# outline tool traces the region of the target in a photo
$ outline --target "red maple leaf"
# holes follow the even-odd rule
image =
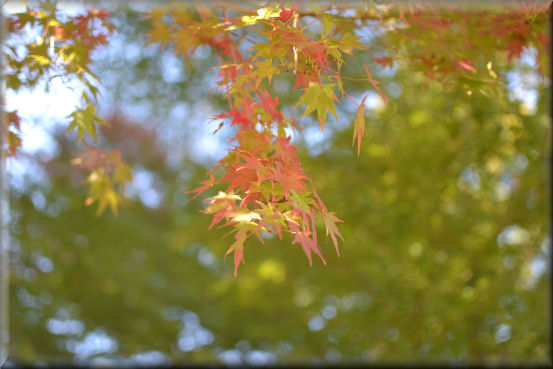
[[[234,251],[234,275],[236,278],[238,268],[240,263],[243,262],[245,265],[245,261],[243,255],[244,243],[248,236],[246,232],[242,232],[238,231],[235,236],[235,242],[227,251],[225,256]]]
[[[14,127],[18,130],[20,130],[20,118],[16,111],[11,111],[13,112],[7,112],[8,118],[8,122],[13,124]]]
[[[278,17],[276,17],[273,19],[279,20],[285,23],[289,21],[293,16],[297,7],[294,6],[288,9],[282,9]]]
[[[236,125],[240,125],[243,130],[247,130],[249,128],[254,126],[252,122],[246,115],[244,111],[238,109],[234,109],[228,111],[224,113],[227,117],[232,118],[231,126]],[[221,115],[217,116],[215,117],[221,117],[219,116]]]
[[[321,41],[315,41],[311,42],[303,48],[304,52],[308,55],[308,57],[314,61],[322,68],[328,68],[328,64],[327,47],[323,45]]]
[[[315,75],[308,74],[302,73],[298,73],[296,79],[293,89],[300,87],[305,88],[303,89],[308,88],[310,83],[313,82],[321,84],[319,78]]]
[[[273,146],[276,154],[284,163],[299,163],[299,157],[295,154],[296,146],[290,144],[291,137],[277,137],[274,142]]]
[[[271,117],[274,120],[282,121],[284,118],[283,114],[275,108],[278,106],[279,101],[278,97],[272,98],[268,92],[264,91],[263,95],[256,94],[261,101],[261,106]]]
[[[212,187],[217,183],[220,182],[215,180],[212,174],[210,172],[210,179],[202,181],[200,186],[193,190],[187,191],[187,193],[197,193],[192,198],[188,200],[188,201],[192,200],[208,189]]]
[[[302,248],[306,255],[309,261],[309,264],[312,265],[312,260],[311,253],[313,252],[318,255],[326,266],[326,262],[319,249],[318,248],[316,240],[309,237],[311,234],[311,232],[307,230],[300,231],[296,225],[292,224],[290,225],[291,233],[295,235],[291,244],[300,243]]]
[[[282,164],[277,161],[276,166],[267,176],[268,179],[281,185],[287,197],[292,189],[297,191],[302,192],[306,190],[305,181],[309,178],[301,172],[299,166]]]
[[[230,183],[227,189],[227,193],[231,191],[235,188],[240,188],[244,192],[248,191],[251,186],[251,183],[257,183],[257,174],[255,170],[245,167],[242,162],[234,165],[227,169],[228,173],[220,179],[221,182],[229,181]]]
[[[373,58],[373,59],[375,62],[383,67],[393,68],[394,63],[394,59],[390,57],[380,57],[378,58]]]

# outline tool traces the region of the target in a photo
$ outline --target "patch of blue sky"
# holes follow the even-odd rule
[[[535,49],[531,48],[525,48],[519,62],[522,68],[518,68],[508,72],[506,76],[509,90],[509,98],[513,100],[519,100],[527,107],[530,113],[535,113],[538,99],[538,92],[536,88],[540,82],[536,63],[537,53]]]
[[[138,198],[146,207],[154,209],[158,208],[165,196],[165,192],[161,183],[154,173],[140,168],[135,168],[133,171],[133,181],[128,186],[126,190],[126,196],[133,198]]]

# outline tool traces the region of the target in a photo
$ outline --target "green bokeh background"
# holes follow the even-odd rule
[[[476,92],[469,97],[463,88],[447,89],[404,67],[378,74],[390,102],[367,109],[367,130],[359,158],[351,146],[354,112],[346,101],[339,110],[338,123],[331,118],[324,136],[317,135],[316,121],[305,118],[306,135],[296,137],[303,165],[329,209],[345,221],[338,226],[345,240],[340,246],[341,257],[337,257],[331,241],[319,236],[328,267],[316,260],[311,268],[298,245],[290,245],[291,239],[248,240],[238,278],[232,276],[232,258],[222,258],[230,242],[225,229],[207,230],[211,217],[201,214],[201,198],[187,203],[186,191],[196,187],[214,160],[197,154],[191,144],[198,130],[213,131],[206,118],[225,109],[224,101],[210,89],[216,57],[202,49],[192,58],[179,60],[180,78],[168,82],[163,75],[173,51],[144,46],[145,22],[133,11],[116,12],[117,32],[112,46],[96,55],[95,70],[106,85],[101,109],[113,124],[102,132],[101,147],[118,149],[134,168],[153,180],[143,182],[161,197],[158,207],[148,207],[135,196],[127,199],[117,218],[108,213],[96,218],[94,208],[83,206],[86,191],[82,174],[70,166],[70,159],[79,149],[61,124],[53,134],[58,147],[56,157],[46,161],[38,155],[23,158],[30,171],[16,183],[11,181],[10,362],[25,364],[48,363],[283,363],[513,363],[545,363],[549,357],[549,172],[550,155],[549,82],[533,83],[538,99],[534,110],[511,96],[506,84],[488,97]],[[290,90],[291,76],[280,76],[270,86],[288,110],[302,92]],[[363,55],[355,55],[346,61],[350,74],[362,69]],[[344,81],[344,86],[352,95],[365,93],[370,87]],[[501,73],[535,73],[526,65],[508,65]],[[142,103],[150,107],[131,117],[124,114]],[[176,104],[183,104],[186,115],[170,115]],[[127,57],[133,47],[140,51],[134,58]],[[220,131],[223,144],[231,131]],[[46,180],[37,180],[36,173],[44,171]]]

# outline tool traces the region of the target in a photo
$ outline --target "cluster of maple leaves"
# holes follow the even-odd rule
[[[341,71],[345,55],[360,52],[370,53],[374,66],[392,67],[395,63],[403,63],[447,85],[457,81],[469,91],[487,92],[486,86],[502,83],[491,61],[498,51],[506,53],[508,61],[520,58],[524,47],[538,50],[540,72],[549,76],[545,62],[549,56],[549,44],[542,30],[547,15],[542,6],[527,7],[492,16],[481,10],[463,13],[461,22],[457,11],[434,12],[415,6],[394,11],[392,6],[369,5],[356,8],[353,15],[343,15],[337,8],[303,10],[296,7],[273,6],[252,10],[225,3],[218,3],[224,11],[217,12],[200,5],[193,9],[175,5],[151,9],[145,15],[150,21],[149,42],[164,47],[172,46],[177,54],[187,56],[201,46],[209,46],[219,57],[218,89],[228,102],[228,109],[211,119],[235,127],[236,133],[231,142],[233,146],[197,189],[190,191],[195,197],[214,187],[221,189],[217,195],[206,199],[207,206],[203,212],[214,215],[210,226],[230,226],[234,241],[226,253],[234,253],[234,275],[244,258],[244,243],[250,237],[255,235],[262,243],[267,235],[289,233],[294,244],[299,242],[311,265],[313,252],[326,264],[318,245],[317,224],[323,225],[338,251],[338,238],[342,238],[336,225],[341,219],[328,210],[317,193],[313,181],[304,173],[289,132],[302,129],[294,115],[285,116],[279,107],[279,97],[270,95],[268,88],[274,75],[291,72],[295,77],[294,88],[304,92],[295,107],[306,106],[300,119],[315,112],[323,131],[328,112],[338,119],[335,104],[347,99],[357,106],[354,124],[353,145],[357,141],[358,156],[365,128],[365,95],[359,103],[351,98],[342,86],[342,78],[366,81],[368,89],[374,89],[386,103],[386,97],[366,64],[363,78],[343,77]],[[77,128],[80,141],[86,132],[96,138],[95,124],[104,124],[96,115],[92,97],[96,98],[97,90],[89,80],[93,75],[88,68],[90,51],[107,42],[106,35],[114,29],[106,20],[106,10],[92,10],[63,22],[57,18],[55,8],[30,11],[9,16],[8,30],[14,34],[28,24],[42,27],[42,39],[27,45],[28,53],[20,61],[14,48],[8,58],[7,87],[17,90],[21,84],[34,85],[37,79],[20,79],[20,75],[37,71],[38,77],[53,68],[64,68],[62,74],[76,76],[86,88],[83,94],[84,107],[72,113],[69,129]],[[130,169],[117,153],[105,153],[92,149],[74,161],[92,171],[87,180],[91,186],[87,204],[98,201],[100,214],[108,204],[116,213],[119,199],[116,186],[121,189],[132,178]],[[388,48],[361,42],[362,37],[354,32],[361,25],[376,21],[382,23],[391,18],[397,19],[394,27],[387,27],[385,38],[392,47]],[[19,128],[17,112],[9,112],[5,130],[14,135]],[[58,41],[57,61],[48,53],[45,40]],[[8,136],[8,154],[13,155],[21,142]],[[95,30],[93,19],[99,20],[102,31]],[[317,22],[320,26],[316,32],[311,25]],[[254,46],[245,47],[246,41]]]
[[[116,214],[121,195],[127,181],[132,180],[130,166],[122,160],[120,152],[115,150],[108,153],[92,148],[83,140],[86,133],[96,141],[97,137],[97,126],[107,124],[97,113],[95,104],[98,98],[99,90],[97,86],[98,79],[90,69],[91,54],[95,49],[107,44],[107,37],[116,28],[108,21],[109,13],[105,10],[89,9],[83,14],[69,16],[58,11],[55,3],[41,3],[35,10],[27,7],[26,11],[6,16],[8,37],[4,45],[6,64],[3,74],[7,89],[17,91],[23,88],[35,88],[45,81],[46,90],[53,79],[60,78],[66,83],[77,82],[82,89],[80,106],[69,115],[69,124],[67,131],[76,130],[79,142],[83,142],[87,149],[73,160],[75,164],[89,163],[85,167],[90,172],[86,180],[90,188],[85,204],[98,203],[98,215],[108,206]],[[4,140],[2,149],[5,156],[14,157],[21,145],[20,128],[20,118],[16,110],[7,113],[2,126]],[[34,33],[37,37],[29,39],[28,35]]]
[[[410,69],[422,72],[428,77],[439,81],[448,88],[464,88],[469,95],[475,91],[489,96],[502,82],[494,68],[494,62],[507,64],[520,59],[525,50],[535,50],[537,56],[537,67],[540,74],[549,78],[550,48],[546,25],[550,16],[550,11],[545,11],[548,4],[536,2],[522,2],[519,6],[503,12],[488,12],[481,10],[465,10],[461,12],[455,9],[442,9],[438,12],[431,8],[418,6],[408,13],[402,12],[399,18],[404,25],[387,34],[387,41],[399,48],[408,48],[410,52],[400,52],[402,61],[408,64]],[[496,60],[500,54],[505,60]]]
[[[238,129],[232,141],[237,143],[210,173],[210,178],[192,192],[197,196],[213,186],[227,186],[218,195],[207,199],[208,206],[203,212],[214,215],[211,227],[223,221],[223,226],[231,226],[235,241],[226,253],[234,253],[235,273],[243,259],[244,241],[253,234],[263,243],[263,234],[277,234],[282,240],[282,232],[292,234],[292,243],[299,243],[311,263],[313,252],[326,264],[318,245],[316,223],[321,222],[332,239],[339,255],[337,238],[342,238],[336,225],[340,220],[333,212],[329,212],[316,191],[312,181],[304,172],[285,128],[299,128],[294,116],[286,117],[278,108],[279,99],[270,95],[262,86],[270,83],[273,76],[282,73],[294,73],[296,77],[294,88],[301,88],[305,91],[296,106],[306,105],[303,117],[315,111],[323,131],[328,111],[337,118],[334,102],[339,101],[333,90],[338,89],[344,94],[339,70],[343,62],[342,52],[351,54],[354,49],[364,47],[351,30],[345,31],[341,38],[331,36],[331,25],[319,38],[307,33],[308,25],[299,28],[295,8],[275,8],[257,9],[256,14],[220,19],[207,9],[199,8],[196,20],[188,12],[169,9],[165,12],[152,13],[151,41],[166,45],[173,42],[177,51],[188,53],[201,45],[210,45],[221,59],[218,85],[228,101],[230,109],[211,119],[227,121]],[[254,27],[264,39],[251,48],[252,52],[246,55],[240,46],[241,38],[233,32],[244,27]],[[168,13],[173,19],[168,26],[162,19]],[[213,175],[219,168],[225,172],[216,180]]]

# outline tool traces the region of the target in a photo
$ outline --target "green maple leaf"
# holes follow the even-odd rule
[[[327,110],[337,118],[337,117],[333,100],[337,100],[333,91],[334,84],[323,85],[315,82],[310,82],[308,87],[303,95],[295,106],[296,107],[303,104],[307,104],[306,109],[302,116],[303,117],[312,112],[316,109],[319,121],[321,125],[321,130],[324,131],[324,124],[326,120]]]
[[[338,43],[340,48],[345,52],[351,55],[351,54],[354,48],[355,49],[363,47],[364,45],[358,41],[363,37],[359,36],[355,36],[350,32],[345,32],[342,36]]]
[[[159,42],[162,48],[170,41],[172,40],[172,34],[164,22],[159,21],[152,24],[152,27],[148,35],[150,39],[149,43],[155,43]]]
[[[321,16],[322,19],[323,31],[326,36],[332,32],[332,26],[334,25],[335,21],[334,17],[330,14],[324,13]]]
[[[121,162],[116,168],[114,172],[113,178],[115,183],[119,183],[123,189],[124,192],[125,185],[127,181],[132,181],[133,179],[131,168],[127,163]]]
[[[78,136],[78,140],[81,141],[85,133],[88,133],[94,138],[95,142],[97,138],[96,127],[95,123],[106,125],[107,123],[102,119],[96,115],[96,109],[93,105],[89,104],[83,109],[79,109],[70,114],[68,117],[72,118],[72,119],[66,131],[70,131],[75,128],[77,128]]]
[[[290,190],[290,197],[298,209],[308,214],[310,212],[310,208],[308,204],[309,203],[308,194],[304,193],[299,194],[294,190]]]
[[[255,63],[255,64],[258,68],[255,73],[256,75],[259,79],[257,83],[258,86],[259,84],[263,78],[267,78],[269,83],[270,83],[273,76],[277,71],[275,67],[274,67],[271,59],[266,59],[266,60]]]

